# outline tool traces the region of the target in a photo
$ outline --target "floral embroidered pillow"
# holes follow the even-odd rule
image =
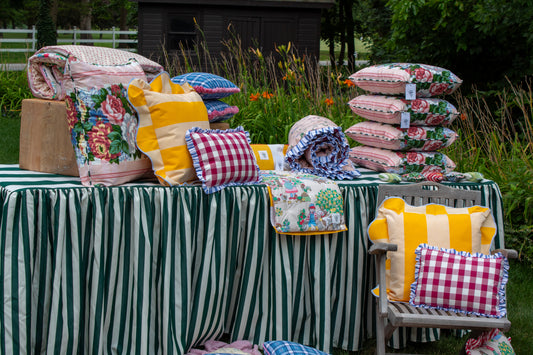
[[[392,124],[401,124],[402,115],[408,115],[410,126],[417,125],[424,125],[429,126],[442,125],[446,126],[452,123],[459,115],[456,107],[446,100],[435,98],[419,98],[412,100],[408,100],[397,97],[381,95],[359,95],[348,102],[349,106],[354,113],[368,120]]]
[[[407,128],[400,128],[396,126],[369,121],[365,121],[356,124],[344,131],[347,136],[362,144],[369,146],[393,150],[428,151],[435,151],[449,146],[457,139],[457,134],[452,130],[448,128],[440,126],[414,126]]]
[[[407,84],[415,84],[416,97],[432,97],[451,94],[462,84],[462,80],[449,70],[432,65],[412,63],[391,63],[387,64],[374,65],[360,70],[349,77],[358,87],[369,92],[387,95],[406,95]]]
[[[107,186],[118,185],[151,175],[151,164],[149,159],[139,151],[135,143],[138,121],[135,111],[128,102],[126,96],[126,90],[122,84],[110,84],[98,89],[92,89],[88,90],[76,88],[66,99],[67,117],[72,142],[75,152],[81,181],[84,186],[103,185]]]

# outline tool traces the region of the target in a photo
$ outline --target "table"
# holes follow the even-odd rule
[[[0,165],[0,270],[2,303],[0,307],[0,352],[5,354],[48,353],[147,353],[182,354],[208,339],[228,334],[231,340],[245,339],[257,344],[276,339],[296,341],[329,352],[334,347],[352,351],[359,350],[364,340],[372,336],[374,304],[369,291],[374,285],[374,268],[372,258],[367,256],[368,242],[365,229],[375,215],[378,185],[382,183],[375,173],[363,171],[362,177],[353,181],[339,183],[344,199],[348,231],[336,234],[312,236],[278,236],[269,223],[269,195],[265,185],[231,187],[210,195],[204,194],[200,187],[164,187],[151,183],[138,182],[115,187],[82,187],[77,178],[20,170],[17,165]],[[501,193],[496,183],[485,180],[479,183],[449,184],[455,187],[482,190],[482,203],[492,208],[498,226],[495,247],[504,247]]]

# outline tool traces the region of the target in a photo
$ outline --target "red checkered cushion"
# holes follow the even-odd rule
[[[472,254],[451,249],[438,248],[422,244],[416,250],[416,260],[415,281],[411,287],[410,305],[428,308],[435,308],[471,314],[500,318],[506,315],[506,304],[505,289],[509,267],[507,259],[500,253],[493,255],[486,255],[478,253]]]
[[[227,186],[235,185],[250,184],[256,183],[260,181],[259,170],[254,153],[250,145],[250,141],[248,133],[241,126],[235,129],[225,130],[205,130],[195,127],[187,131],[186,136],[187,147],[192,157],[195,169],[198,177],[202,182],[203,187],[206,193],[210,193],[218,191]]]

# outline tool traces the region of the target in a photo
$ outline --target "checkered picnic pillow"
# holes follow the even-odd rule
[[[265,355],[327,355],[327,353],[321,351],[311,347],[300,344],[295,342],[285,341],[266,341],[263,345]]]
[[[500,318],[506,315],[506,305],[505,288],[508,278],[508,271],[509,267],[507,259],[500,253],[493,255],[475,254],[421,244],[416,250],[415,282],[411,286],[410,304],[426,308],[435,308],[491,317]]]
[[[252,184],[260,181],[259,170],[254,153],[250,145],[250,141],[248,133],[240,126],[235,129],[223,130],[205,130],[196,127],[188,130],[185,137],[188,149],[191,155],[198,178],[202,181],[203,188],[206,193],[210,193],[218,191],[227,186],[247,184]]]
[[[175,83],[180,84],[187,83],[192,86],[197,93],[205,100],[218,99],[226,97],[241,91],[235,84],[228,80],[215,74],[200,72],[192,72],[173,77],[171,80]]]

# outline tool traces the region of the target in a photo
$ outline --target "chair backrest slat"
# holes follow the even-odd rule
[[[468,207],[481,204],[481,192],[476,190],[466,190],[453,188],[434,182],[421,182],[421,183],[401,185],[380,185],[378,189],[378,207],[386,198],[395,196],[403,198],[408,203],[413,206],[418,206],[433,203],[444,205],[451,207]]]

